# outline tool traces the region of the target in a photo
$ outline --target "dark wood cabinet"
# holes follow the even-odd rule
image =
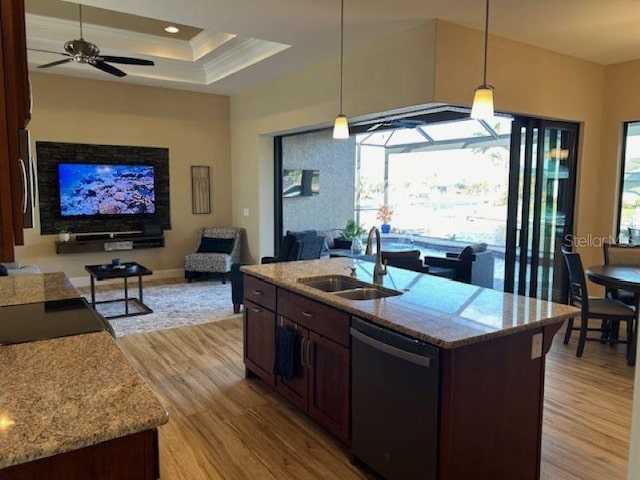
[[[284,326],[296,329],[300,336],[300,371],[291,383],[277,378],[278,389],[289,399],[303,409],[319,423],[343,441],[348,441],[350,433],[350,362],[349,337],[350,315],[346,313],[286,290],[278,289],[277,294],[278,313]]]
[[[349,437],[350,411],[350,349],[310,331],[308,354],[309,384],[309,393],[308,408],[309,414],[339,438],[346,441]]]
[[[275,377],[272,372],[273,372],[275,349],[275,338],[276,314],[263,306],[245,300],[244,327],[244,357],[246,366],[254,373],[271,385],[275,385]]]
[[[274,386],[279,393],[308,414],[340,439],[347,442],[350,436],[350,342],[349,331],[351,318],[349,314],[247,275],[245,275],[245,364],[248,370]],[[291,380],[285,380],[272,374],[275,355],[275,334],[276,324],[297,332],[299,342],[296,349],[296,374]]]
[[[24,245],[23,225],[24,219],[24,206],[27,198],[26,171],[27,159],[20,159],[19,131],[25,129],[30,117],[30,90],[28,75],[24,13],[24,0],[0,0],[0,261],[14,261],[14,245]]]
[[[309,330],[282,316],[279,317],[280,325],[291,330],[295,330],[299,336],[299,348],[300,356],[295,360],[298,366],[295,376],[290,380],[285,380],[279,376],[277,379],[277,384],[276,388],[279,393],[303,410],[308,410],[309,402],[309,371],[307,364],[306,356],[308,353],[307,347],[309,339]]]
[[[78,479],[107,480],[154,480],[160,477],[159,470],[158,435],[156,429],[151,429],[64,453],[17,465],[0,470],[0,480],[23,480],[44,479],[55,480]]]

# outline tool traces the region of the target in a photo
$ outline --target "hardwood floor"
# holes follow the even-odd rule
[[[123,337],[117,340],[142,375],[148,380],[170,412],[170,423],[160,428],[161,476],[163,480],[248,479],[361,479],[371,475],[349,464],[347,451],[330,435],[257,380],[245,380],[242,359],[242,321],[233,320]],[[567,346],[562,345],[562,334],[557,334],[547,361],[542,464],[542,478],[546,480],[578,479],[583,480],[624,479],[626,475],[634,369],[626,365],[623,346],[614,349],[594,342],[588,343],[581,359],[575,357],[576,339]]]

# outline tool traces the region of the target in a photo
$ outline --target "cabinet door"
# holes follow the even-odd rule
[[[350,432],[350,354],[348,349],[341,345],[315,333],[310,331],[309,360],[309,414],[330,431],[344,441],[348,440]]]
[[[280,324],[289,329],[296,331],[300,338],[300,358],[296,360],[297,365],[296,374],[294,378],[288,381],[285,380],[280,377],[277,378],[277,389],[282,395],[300,408],[306,410],[308,407],[308,392],[309,394],[308,380],[307,355],[309,351],[307,347],[309,340],[309,331],[296,323],[284,317],[280,316]]]
[[[23,202],[25,198],[25,189],[23,164],[19,158],[18,130],[25,127],[28,120],[28,80],[24,18],[24,0],[0,0],[0,145],[0,261],[14,261],[14,245],[24,245],[23,226]]]
[[[251,302],[245,301],[244,324],[244,355],[245,365],[254,373],[270,384],[275,386],[275,377],[272,372],[274,367],[276,314],[268,309],[257,305]]]

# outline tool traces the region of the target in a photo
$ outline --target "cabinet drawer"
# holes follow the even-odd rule
[[[283,289],[278,289],[278,313],[348,348],[350,339],[349,335],[350,317],[348,313],[340,311],[302,296]]]
[[[273,285],[246,274],[244,276],[244,298],[271,310],[275,311],[276,303],[276,287]]]

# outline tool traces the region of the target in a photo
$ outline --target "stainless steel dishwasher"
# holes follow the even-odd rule
[[[356,459],[366,464],[387,480],[403,480],[413,478],[428,480],[437,479],[438,445],[439,367],[439,352],[438,348],[365,321],[354,318],[351,327],[352,351],[352,452]]]

